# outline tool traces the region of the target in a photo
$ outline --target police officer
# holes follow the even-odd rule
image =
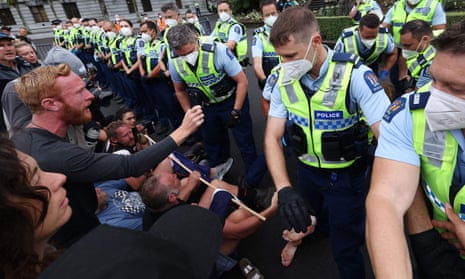
[[[360,246],[364,244],[365,206],[365,179],[366,163],[364,159],[365,151],[368,146],[368,126],[360,119],[362,110],[375,136],[379,134],[379,123],[389,101],[375,74],[354,54],[335,53],[323,44],[316,19],[312,12],[304,7],[297,6],[286,9],[278,18],[271,31],[270,40],[283,62],[268,79],[264,91],[271,91],[271,100],[265,135],[265,153],[268,166],[278,193],[280,212],[288,226],[299,232],[304,232],[311,223],[309,212],[303,200],[308,200],[315,211],[318,221],[317,230],[329,230],[333,253],[341,278],[365,278],[363,257],[360,252]],[[292,186],[286,168],[282,140],[287,128],[289,132],[290,143],[298,160],[297,171],[300,193]]]
[[[64,43],[64,33],[63,28],[61,24],[62,21],[58,19],[56,19],[51,21],[51,26],[53,30],[54,41],[53,42],[54,45],[63,47]]]
[[[415,193],[421,184],[432,211],[432,216],[428,216],[422,227],[423,231],[417,229],[417,235],[413,236],[413,249],[420,269],[430,278],[465,278],[465,262],[460,257],[465,246],[465,217],[464,213],[465,195],[465,152],[464,123],[465,103],[465,20],[448,29],[432,42],[437,52],[429,70],[434,82],[420,88],[415,92],[401,96],[388,109],[381,124],[382,131],[376,152],[372,183],[367,199],[367,242],[373,267],[378,278],[412,278],[412,268],[404,232],[404,215],[414,199]],[[418,218],[424,215],[416,206],[417,199],[409,211]],[[407,223],[407,226],[411,232],[411,223]],[[438,230],[433,229],[434,225]]]
[[[218,14],[219,18],[215,25],[215,27],[210,36],[216,37],[230,49],[234,53],[238,60],[243,66],[247,66],[248,62],[247,57],[247,35],[245,26],[241,23],[236,20],[232,17],[232,4],[227,0],[220,0],[217,4]]]
[[[409,92],[421,87],[432,80],[429,73],[429,67],[436,54],[436,50],[430,43],[432,39],[433,33],[428,23],[422,20],[414,20],[405,24],[400,31],[400,40],[402,47],[402,57],[406,60],[408,73],[404,72],[400,73],[401,78],[400,81],[403,93]]]
[[[446,15],[441,4],[436,0],[398,0],[388,11],[383,22],[383,26],[387,28],[392,28],[391,32],[393,36],[394,41],[398,48],[401,48],[400,41],[400,30],[405,23],[417,19],[423,20],[427,22],[431,25],[434,34],[437,35],[445,29],[446,25]],[[398,81],[402,78],[401,73],[405,73],[407,68],[405,59],[400,55],[401,51],[398,49],[398,56],[397,67],[393,67],[391,71],[391,80],[396,86],[397,92],[401,91]]]
[[[205,149],[208,154],[210,166],[215,166],[226,161],[230,156],[230,146],[228,132],[228,128],[232,128],[232,132],[242,157],[245,168],[248,172],[250,166],[257,157],[252,129],[252,122],[249,112],[249,103],[247,95],[248,82],[245,74],[237,60],[227,47],[210,37],[198,39],[193,30],[186,24],[170,27],[167,37],[170,46],[174,51],[175,56],[169,60],[169,68],[177,97],[184,111],[186,111],[196,103],[204,104],[205,122],[202,128],[202,132]]]
[[[380,21],[384,16],[382,10],[376,0],[356,0],[356,1],[354,5],[349,13],[349,17],[352,18],[354,24],[358,24],[362,17],[369,13],[372,13],[378,15]]]
[[[388,29],[383,27],[379,27],[380,23],[379,18],[376,14],[369,13],[361,18],[359,26],[357,26],[345,29],[335,45],[335,52],[350,53],[355,53],[363,59],[364,64],[368,66],[376,73],[378,73],[379,64],[385,56],[383,67],[380,71],[379,76],[381,80],[386,80],[389,76],[389,71],[395,63],[397,59],[397,50],[392,37],[389,33]]]
[[[276,1],[272,0],[265,0],[261,2],[261,7],[262,17],[265,25],[255,30],[251,49],[253,60],[253,66],[258,82],[260,89],[263,90],[267,78],[275,66],[279,64],[280,60],[269,40],[269,34],[271,29],[279,14]],[[262,110],[266,116],[269,109],[269,99],[262,98],[261,103]]]
[[[163,41],[158,39],[158,34],[155,23],[151,22],[143,22],[140,27],[141,37],[145,43],[142,53],[138,53],[140,61],[139,66],[139,71],[142,78],[142,85],[150,98],[158,113],[157,133],[164,134],[172,127],[176,128],[181,122],[184,113],[177,100],[175,94],[171,79],[166,78],[162,73],[159,61],[165,45]]]

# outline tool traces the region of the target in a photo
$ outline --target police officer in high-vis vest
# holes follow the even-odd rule
[[[377,14],[379,17],[381,21],[384,16],[381,8],[379,5],[376,0],[356,0],[354,5],[349,13],[349,17],[352,18],[354,24],[358,24],[362,17],[369,13]]]
[[[429,70],[433,81],[414,92],[402,96],[390,105],[382,121],[370,189],[367,199],[367,243],[371,260],[377,278],[412,278],[412,268],[409,251],[413,252],[419,274],[426,274],[425,278],[465,278],[465,262],[463,258],[465,243],[465,120],[465,47],[465,19],[449,28],[437,38],[433,42],[437,52]],[[432,215],[428,213],[423,203],[424,199],[414,197],[417,190],[424,193],[431,209]],[[410,235],[410,241],[408,246],[404,233],[406,227]],[[403,224],[407,213],[407,223]]]
[[[253,60],[253,66],[258,82],[260,89],[263,90],[267,78],[274,67],[280,63],[280,60],[269,40],[270,31],[279,14],[279,13],[276,1],[272,0],[265,0],[261,2],[261,7],[262,17],[264,21],[264,26],[260,27],[255,30],[251,49]],[[262,98],[261,103],[261,107],[266,117],[269,109],[269,99]]]
[[[162,72],[159,61],[165,45],[163,41],[158,39],[158,34],[156,24],[150,21],[146,21],[140,26],[141,37],[144,41],[145,45],[142,53],[138,52],[139,60],[139,71],[142,78],[142,86],[155,107],[157,111],[157,132],[167,131],[171,127],[175,128],[179,126],[182,120],[184,113],[179,104],[174,93],[174,89],[171,80],[165,77]]]
[[[218,39],[228,47],[234,53],[238,60],[243,66],[247,66],[248,62],[247,53],[247,34],[245,25],[244,25],[233,18],[232,13],[232,5],[230,1],[226,0],[220,0],[217,2],[218,16],[219,18],[215,25],[215,27],[210,36],[216,37]]]
[[[379,73],[379,78],[382,80],[388,79],[390,70],[397,60],[397,48],[395,45],[392,37],[387,29],[379,26],[380,22],[379,18],[376,14],[369,13],[361,18],[359,26],[357,26],[345,29],[335,45],[335,52],[348,53],[353,53],[358,55],[363,60],[364,64],[370,67],[375,73]],[[379,64],[383,61],[383,67],[379,70]]]
[[[210,166],[215,166],[226,161],[230,156],[229,128],[230,128],[242,157],[245,168],[247,172],[257,157],[252,130],[252,122],[249,112],[249,103],[247,94],[248,80],[239,63],[229,48],[211,37],[203,37],[199,38],[187,24],[170,27],[167,38],[174,55],[169,61],[169,68],[177,97],[184,111],[196,104],[202,104],[206,120],[202,126],[202,135]]]
[[[400,31],[400,40],[402,47],[402,55],[407,64],[407,72],[400,73],[401,77],[401,87],[404,93],[410,92],[422,86],[431,81],[431,77],[429,73],[429,67],[436,54],[436,50],[430,43],[432,39],[433,35],[431,28],[428,23],[422,20],[414,20],[405,24]]]
[[[400,49],[401,48],[400,39],[400,30],[405,23],[417,19],[423,20],[429,23],[433,30],[435,36],[444,30],[446,26],[446,14],[441,4],[436,0],[398,0],[388,11],[383,22],[383,26],[391,30],[391,33],[398,48],[398,56],[397,67],[393,67],[391,71],[391,80],[396,86],[397,91],[401,90],[398,82],[402,77],[400,73],[405,72],[407,67],[405,59],[402,57]]]
[[[365,228],[366,160],[370,127],[375,136],[379,135],[379,123],[390,102],[373,71],[363,64],[356,54],[335,53],[323,44],[316,18],[308,8],[298,6],[286,9],[278,18],[271,31],[270,40],[282,61],[274,73],[269,76],[264,91],[271,91],[271,100],[265,135],[265,154],[269,169],[278,193],[279,208],[284,221],[297,232],[305,231],[311,223],[310,213],[304,201],[308,201],[318,220],[316,230],[330,232],[332,252],[339,271],[340,278],[365,278],[363,257],[359,249],[364,243]],[[297,168],[297,178],[300,191],[293,187],[287,172],[282,140],[287,129],[286,143],[291,146],[298,159]],[[362,111],[368,123],[361,119]]]

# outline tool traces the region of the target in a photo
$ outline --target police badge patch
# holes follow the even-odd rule
[[[394,116],[404,109],[405,108],[406,100],[405,98],[399,98],[395,100],[394,100],[387,109],[383,117],[383,121],[384,120],[389,123],[390,123]]]
[[[382,90],[383,88],[379,82],[378,78],[374,72],[372,71],[368,71],[364,73],[364,78],[366,83],[369,87],[371,89],[372,93],[375,93]]]

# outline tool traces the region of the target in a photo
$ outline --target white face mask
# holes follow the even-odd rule
[[[465,128],[465,99],[460,98],[437,89],[432,86],[430,88],[430,95],[424,112],[429,127],[431,131],[435,131],[459,129]]]
[[[167,26],[172,27],[176,26],[178,23],[176,19],[173,19],[169,18],[171,19],[166,19],[165,23],[166,23]]]
[[[271,15],[269,16],[264,19],[264,23],[270,27],[272,27],[276,20],[277,20],[277,16]]]
[[[361,42],[366,48],[371,49],[374,45],[376,41],[376,39],[361,39]]]
[[[116,37],[116,33],[112,31],[107,32],[105,33],[106,37],[110,39],[111,40],[115,38]]]
[[[146,43],[151,41],[152,39],[152,38],[149,34],[143,33],[141,34],[141,38],[145,43],[146,41]]]
[[[315,51],[313,56],[312,61],[307,60],[306,58],[309,52],[312,43],[313,37],[313,35],[310,39],[304,58],[298,60],[282,63],[284,74],[283,80],[285,81],[294,80],[301,80],[299,79],[313,68],[313,64],[316,58],[316,51]]]
[[[194,24],[195,22],[195,18],[191,18],[187,19],[187,22]]]
[[[198,55],[199,55],[198,51],[194,51],[182,57],[187,63],[193,66],[194,66],[197,61]]]
[[[223,22],[224,22],[228,21],[231,17],[228,13],[224,12],[220,12],[219,15],[220,20]]]
[[[128,27],[122,27],[120,33],[124,36],[131,36],[132,34],[132,30]]]
[[[80,24],[75,23],[75,24],[72,25],[76,28],[80,27]]]
[[[56,28],[58,30],[62,29],[62,26],[61,25],[57,25]]]
[[[407,3],[413,6],[417,5],[421,0],[407,0]]]
[[[407,60],[414,58],[419,54],[419,50],[421,45],[423,41],[423,39],[421,39],[416,49],[414,50],[412,50],[402,49],[402,56]]]
[[[91,28],[92,32],[96,33],[97,32],[101,29],[97,26],[92,26]]]

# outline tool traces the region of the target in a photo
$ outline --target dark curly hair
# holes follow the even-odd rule
[[[47,187],[41,186],[31,187],[30,179],[28,173],[29,169],[20,159],[12,142],[4,137],[0,137],[0,238],[0,278],[35,278],[42,268],[42,263],[34,249],[34,232],[36,228],[42,224],[47,214],[50,192]]]

